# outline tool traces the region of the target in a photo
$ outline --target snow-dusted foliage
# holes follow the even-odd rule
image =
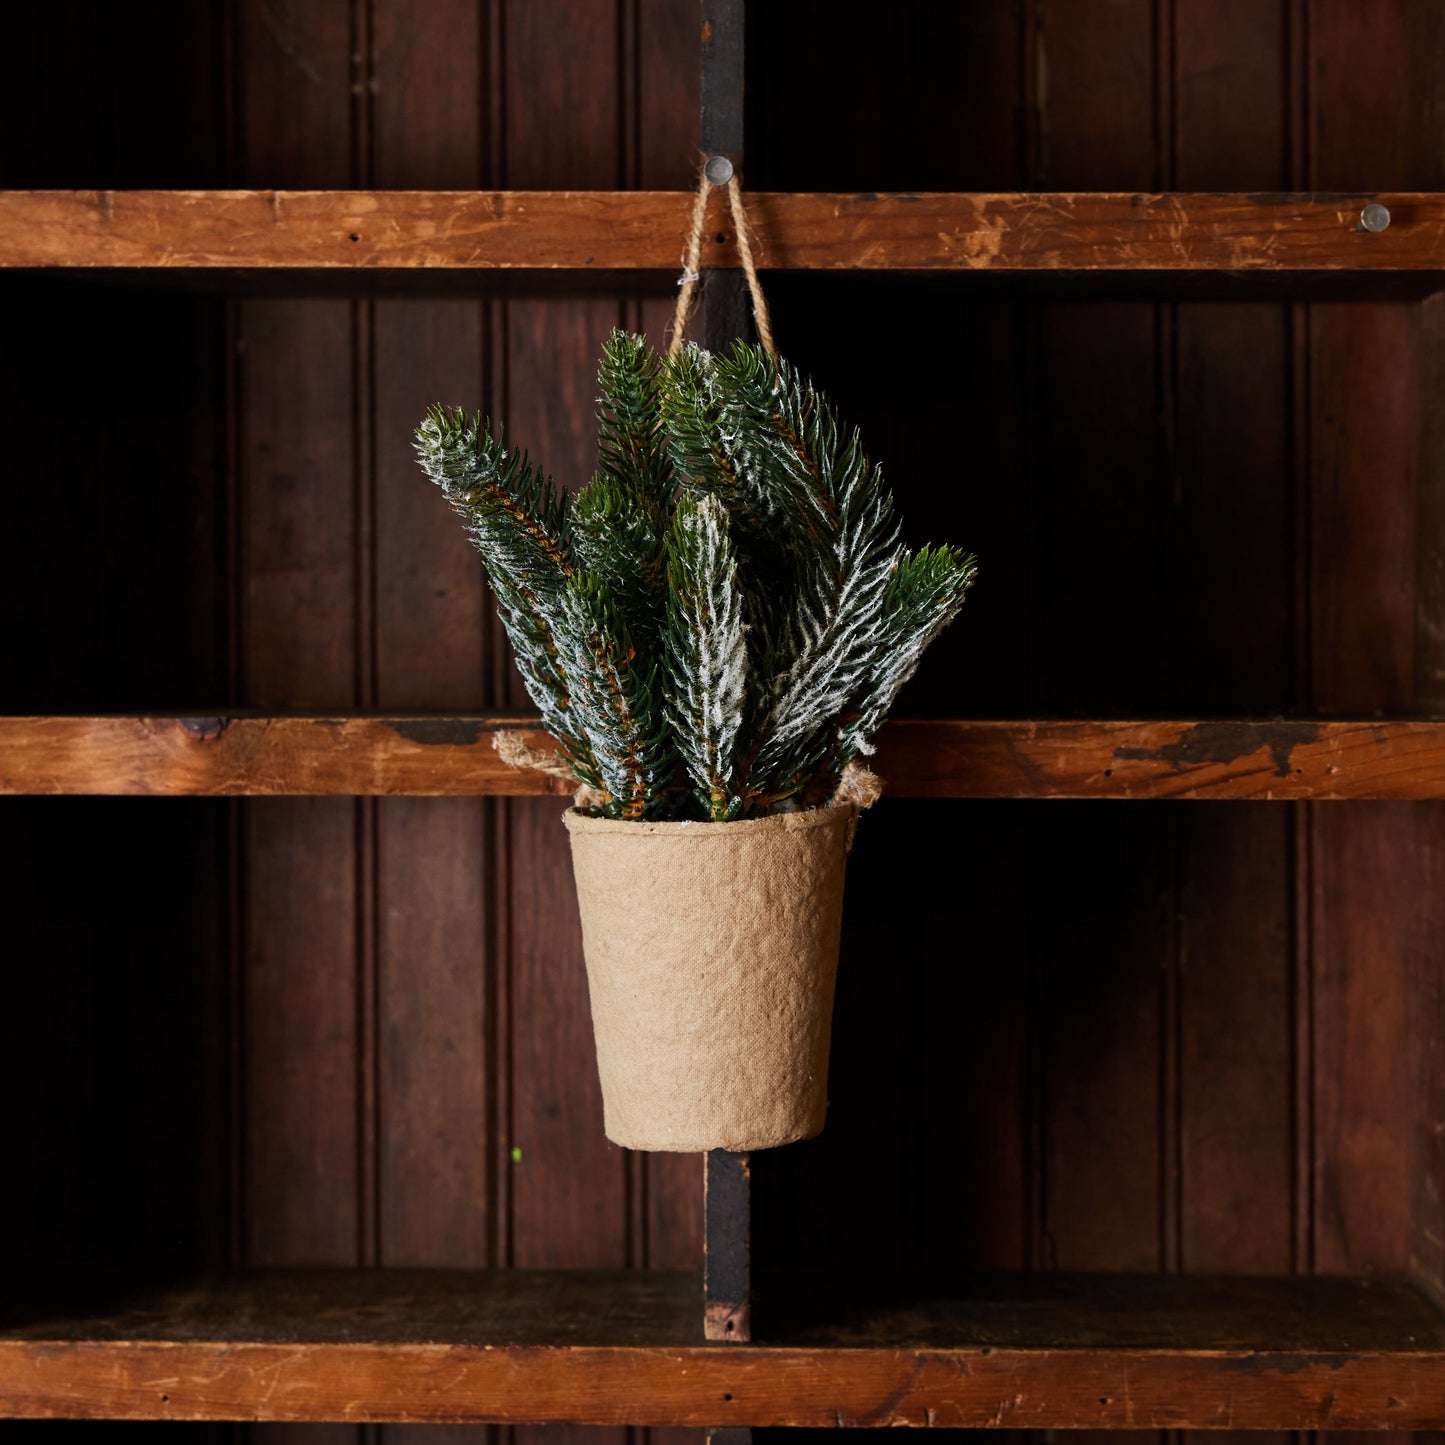
[[[847,761],[864,751],[927,645],[956,614],[976,573],[973,559],[943,545],[911,552],[900,545],[892,498],[853,430],[842,427],[825,398],[787,363],[741,343],[719,358],[689,345],[670,360],[660,360],[642,339],[615,331],[605,346],[600,372],[598,472],[572,503],[480,421],[455,410],[432,408],[416,437],[421,465],[465,519],[481,552],[529,693],[581,779],[604,795],[609,817],[728,820],[827,802]]]
[[[745,806],[745,790],[740,768],[748,670],[745,623],[736,556],[729,540],[727,510],[717,497],[704,495],[699,501],[685,496],[678,502],[671,537],[671,587],[666,642],[670,687],[668,714],[684,768],[713,822],[739,817]]]
[[[674,752],[665,730],[655,660],[640,658],[614,598],[600,579],[575,570],[563,592],[557,635],[564,670],[571,687],[570,712],[590,746],[594,772],[615,805],[615,815],[625,819],[644,819],[672,783]]]

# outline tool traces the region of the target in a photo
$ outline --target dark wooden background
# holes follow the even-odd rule
[[[854,1275],[1029,1268],[1278,1272],[1410,1268],[1440,1282],[1438,1043],[1445,816],[1436,804],[884,803],[862,828],[852,870],[828,1133],[754,1162],[759,1268]],[[695,1266],[700,1252],[700,1161],[627,1155],[603,1141],[569,871],[555,800],[19,800],[0,808],[7,1002],[0,1010],[0,1232],[16,1289],[69,1265],[159,1272],[202,1264]],[[904,711],[989,716],[1384,714],[1439,710],[1445,691],[1440,303],[1157,300],[816,277],[769,281],[780,344],[828,387],[890,471],[914,536],[962,541],[983,559],[976,596],[908,693]],[[0,533],[0,707],[7,711],[353,708],[472,710],[524,705],[461,530],[410,460],[409,432],[432,399],[486,407],[570,486],[589,475],[595,352],[613,324],[663,331],[672,291],[399,295],[288,285],[264,294],[9,277],[0,285],[5,497]],[[779,189],[1438,189],[1445,185],[1445,8],[1430,0],[914,0],[895,4],[755,3],[749,39],[749,186]],[[51,3],[0,14],[0,186],[685,188],[698,147],[697,0],[254,0]],[[394,1442],[480,1438],[480,1432],[418,1427],[360,1432]],[[353,1429],[266,1427],[263,1439],[354,1440]],[[559,1445],[572,1431],[524,1430],[530,1445]]]

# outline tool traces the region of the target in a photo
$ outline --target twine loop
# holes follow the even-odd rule
[[[694,197],[687,246],[682,259],[683,271],[678,283],[679,292],[672,328],[669,356],[676,356],[682,347],[685,330],[701,274],[700,263],[709,199],[715,184],[708,176],[708,167],[704,165]],[[726,187],[739,255],[751,297],[754,320],[760,344],[771,358],[777,355],[768,308],[755,263],[740,181],[731,168]]]

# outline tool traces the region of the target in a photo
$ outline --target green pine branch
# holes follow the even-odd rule
[[[662,365],[644,338],[615,329],[604,343],[598,378],[598,476],[660,511],[666,509],[675,484],[661,409]]]
[[[767,500],[777,524],[788,536],[795,563],[795,587],[771,639],[770,682],[751,772],[750,789],[771,805],[795,795],[831,756],[831,727],[891,639],[883,618],[884,594],[897,561],[897,532],[891,497],[878,470],[870,466],[856,431],[844,434],[829,403],[785,361],[774,361],[758,348],[738,345],[716,368],[724,433],[731,438],[740,469]]]
[[[665,619],[667,602],[666,510],[615,476],[601,473],[578,495],[571,513],[571,550],[577,561],[613,599],[637,645],[656,656]]]
[[[635,820],[649,817],[660,805],[672,779],[676,758],[663,716],[663,701],[656,662],[639,658],[619,609],[603,583],[585,573],[575,572],[564,590],[557,637],[566,669],[575,680],[571,710],[587,740],[603,790],[608,796],[603,808],[609,816]]]
[[[830,798],[847,763],[859,756],[873,753],[873,740],[902,688],[916,670],[927,647],[955,619],[977,574],[976,559],[948,546],[924,547],[915,552],[902,551],[886,589],[881,619],[888,638],[858,692],[843,711],[826,755],[807,785],[807,801],[816,806]]]
[[[671,587],[667,642],[670,689],[668,712],[680,755],[706,817],[715,822],[737,818],[744,806],[744,785],[739,771],[748,669],[747,634],[737,560],[728,537],[728,511],[715,495],[698,499],[684,498],[678,504],[670,540],[669,574]]]
[[[480,416],[469,419],[461,409],[433,406],[416,433],[416,449],[423,472],[439,485],[448,502],[460,513],[485,562],[504,628],[512,644],[527,692],[542,715],[543,727],[560,742],[585,782],[596,779],[595,759],[571,714],[571,686],[557,645],[556,626],[562,597],[574,569],[568,555],[569,505],[566,495],[529,463],[525,453],[506,449],[500,431],[494,432]]]

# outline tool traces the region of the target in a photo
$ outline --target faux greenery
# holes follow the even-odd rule
[[[415,435],[421,466],[465,520],[484,562],[528,691],[581,782],[602,794],[607,817],[725,821],[826,804],[849,760],[871,751],[870,740],[928,644],[954,618],[975,575],[974,559],[946,545],[911,551],[900,544],[892,498],[855,432],[842,426],[825,398],[787,362],[741,342],[719,357],[688,345],[675,358],[660,358],[642,338],[618,331],[604,346],[599,377],[599,450],[596,476],[573,498],[562,492],[480,416],[434,406]]]

